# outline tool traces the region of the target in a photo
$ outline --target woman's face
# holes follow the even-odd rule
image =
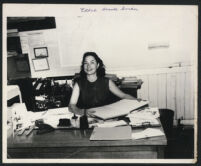
[[[87,75],[97,74],[96,73],[96,71],[98,67],[98,64],[96,60],[93,56],[87,56],[86,58],[85,56],[84,63],[83,67],[84,65],[84,70]]]

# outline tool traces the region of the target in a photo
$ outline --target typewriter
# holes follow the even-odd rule
[[[71,87],[67,82],[67,80],[55,80],[52,78],[46,78],[44,79],[40,78],[39,80],[38,78],[34,84],[34,89],[35,102],[34,111],[42,111],[53,108],[63,107],[68,106],[72,92],[72,88]]]

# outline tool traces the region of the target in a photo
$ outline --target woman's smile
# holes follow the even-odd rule
[[[98,67],[98,65],[94,57],[92,56],[87,56],[84,61],[84,72],[85,70],[86,74],[90,75],[88,74],[92,75],[90,74],[96,74],[96,71]]]

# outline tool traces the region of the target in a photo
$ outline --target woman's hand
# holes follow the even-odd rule
[[[91,109],[87,109],[87,114],[91,116],[93,116],[93,113],[95,113],[95,109],[94,111],[93,108],[89,108]]]
[[[70,112],[71,112],[77,115],[84,115],[84,109],[81,109],[76,106],[77,105],[70,104],[68,107]]]

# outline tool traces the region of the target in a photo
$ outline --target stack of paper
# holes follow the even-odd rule
[[[123,77],[122,83],[130,83],[133,82],[131,83],[136,82],[138,81],[137,77]]]
[[[130,123],[129,123],[132,127],[136,127],[147,126],[147,125],[150,126],[160,126],[160,124],[158,120],[156,119],[142,119],[132,118],[128,118],[130,119]]]
[[[157,118],[159,117],[159,113],[158,108],[146,108],[142,110],[138,110],[126,116],[129,118],[130,122],[131,123],[128,123],[134,127],[144,126],[145,125],[156,126],[160,125],[160,124]]]
[[[121,87],[130,88],[141,86],[142,82],[143,83],[141,79],[137,79],[136,77],[124,77],[121,83]]]
[[[117,117],[126,115],[130,113],[131,111],[139,108],[148,104],[148,101],[142,101],[132,100],[124,99],[122,100],[121,100],[112,104],[107,105],[105,106],[93,108],[89,109],[88,112],[92,116],[98,117],[105,120],[108,119]],[[90,113],[91,112],[93,113]]]
[[[71,119],[73,117],[73,113],[69,112],[68,107],[62,107],[64,108],[49,109],[43,116],[44,123],[48,124],[55,128],[57,128],[60,119]]]
[[[90,127],[114,127],[127,125],[127,124],[124,120],[121,120],[117,121],[110,121],[106,122],[108,121],[100,123],[96,123],[90,124]]]
[[[161,136],[166,135],[159,129],[148,128],[140,132],[136,133],[132,133],[132,139],[139,139],[151,137]]]
[[[131,139],[131,137],[132,131],[130,126],[121,126],[119,127],[105,127],[107,128],[98,127],[94,128],[94,129],[91,135],[90,140],[124,140]]]

